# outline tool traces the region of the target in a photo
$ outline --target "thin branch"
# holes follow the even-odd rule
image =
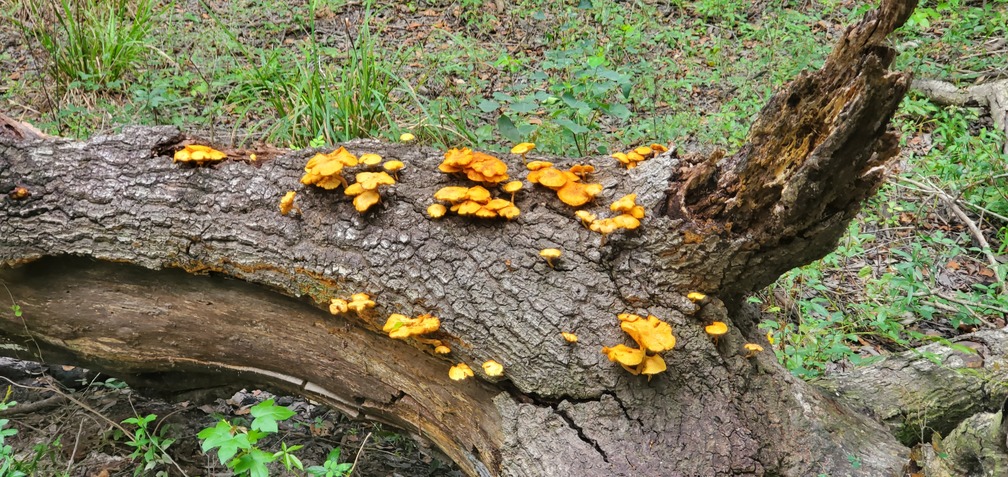
[[[960,220],[965,224],[979,244],[982,252],[987,258],[992,270],[998,270],[1000,263],[994,255],[990,246],[984,235],[975,222],[957,205],[957,201],[944,191],[932,185],[924,183],[904,177],[899,179],[914,185],[922,190],[928,191],[938,196]],[[1008,281],[1002,279],[998,277],[1003,294],[1008,295]]]
[[[361,445],[356,455],[352,466],[348,474],[348,475],[352,474],[357,467],[359,459],[369,438],[370,438],[373,432],[369,432],[365,437],[361,444]]]

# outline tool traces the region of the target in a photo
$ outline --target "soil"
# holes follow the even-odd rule
[[[202,429],[213,426],[223,418],[236,425],[249,425],[249,408],[270,398],[296,412],[293,418],[279,423],[279,432],[258,442],[259,448],[276,452],[282,443],[305,446],[296,453],[306,467],[323,464],[332,448],[341,448],[340,462],[357,462],[352,475],[409,477],[462,476],[452,463],[410,438],[376,424],[351,420],[339,413],[300,397],[277,395],[261,390],[241,390],[228,397],[205,403],[167,401],[139,394],[113,378],[81,368],[49,365],[0,357],[0,391],[11,390],[8,400],[19,403],[0,415],[11,421],[7,427],[20,431],[4,441],[15,449],[19,461],[36,461],[33,476],[67,475],[73,477],[99,477],[132,476],[140,463],[129,457],[132,451],[117,424],[133,432],[135,426],[120,423],[125,419],[152,414],[158,416],[149,427],[153,434],[175,439],[166,452],[178,466],[160,465],[142,475],[154,475],[161,470],[172,476],[195,476],[232,475],[217,459],[215,452],[202,453],[197,435]],[[286,471],[274,463],[271,475],[308,475]]]

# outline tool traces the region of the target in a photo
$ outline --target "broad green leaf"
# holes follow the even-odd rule
[[[521,135],[512,120],[507,115],[502,115],[498,118],[497,127],[500,134],[512,142],[516,143],[521,142]]]
[[[275,405],[273,399],[269,399],[254,406],[250,409],[250,413],[255,417],[250,427],[254,430],[260,430],[267,433],[274,433],[278,431],[277,422],[293,417],[296,413],[285,407]]]

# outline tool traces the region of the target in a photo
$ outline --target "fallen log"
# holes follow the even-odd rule
[[[24,314],[0,319],[3,354],[82,365],[122,377],[136,387],[190,393],[233,383],[258,383],[308,395],[355,416],[389,423],[434,443],[469,475],[896,475],[909,452],[885,427],[788,374],[768,352],[750,357],[742,344],[759,341],[758,314],[741,299],[786,271],[830,252],[863,201],[881,185],[886,164],[897,154],[897,136],[887,124],[909,85],[909,75],[886,70],[894,55],[884,38],[909,17],[914,1],[889,0],[846,32],[820,71],[804,73],[771,98],[753,127],[746,145],[732,156],[665,153],[630,170],[618,169],[610,158],[589,158],[605,190],[587,210],[605,216],[608,203],[633,192],[647,213],[639,230],[602,237],[584,227],[551,190],[519,191],[517,220],[484,221],[450,216],[434,222],[425,213],[436,189],[466,182],[436,171],[443,152],[401,144],[355,141],[344,145],[355,154],[370,152],[408,164],[376,209],[360,215],[342,192],[302,188],[298,181],[313,150],[197,168],[173,163],[170,156],[186,139],[171,127],[134,127],[81,142],[57,138],[0,138],[0,189],[11,192],[0,208],[0,276]],[[616,316],[624,313],[655,316],[672,325],[677,345],[663,354],[668,370],[650,378],[632,375],[600,353],[600,348],[629,342]],[[381,329],[392,313],[438,316],[442,326],[430,337],[451,346],[451,355],[435,354],[428,342],[390,339]],[[376,308],[334,315],[326,311],[331,299],[362,292],[374,297]],[[287,191],[298,189],[298,214],[283,217],[276,208]],[[470,364],[478,378],[459,382],[449,379],[448,368],[457,362]],[[729,324],[729,333],[714,341],[703,328],[715,320]],[[490,377],[478,366],[489,359],[504,364],[504,377]],[[563,256],[552,265],[538,256],[542,248],[561,248]],[[576,333],[578,342],[568,343],[560,333]]]

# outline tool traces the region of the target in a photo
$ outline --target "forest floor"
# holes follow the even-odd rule
[[[395,140],[408,131],[422,143],[443,148],[462,145],[500,152],[521,141],[534,141],[542,154],[582,157],[597,166],[613,166],[609,153],[655,142],[732,150],[744,142],[750,120],[779,86],[806,69],[817,67],[845,28],[872,6],[852,0],[817,0],[776,2],[729,0],[563,1],[422,0],[398,2],[323,0],[282,2],[199,0],[118,2],[82,1],[60,14],[58,1],[0,0],[0,111],[54,135],[82,138],[117,130],[124,124],[172,124],[216,146],[326,147],[353,137],[367,136]],[[1005,136],[983,104],[941,105],[925,92],[912,91],[892,122],[903,134],[903,154],[886,187],[870,201],[833,254],[787,274],[752,299],[768,313],[763,325],[781,362],[797,375],[812,379],[930,341],[947,340],[980,328],[1004,327],[1008,306],[1005,278],[1008,273],[1008,157],[1003,150]],[[264,391],[248,390],[209,404],[171,403],[139,395],[112,378],[60,366],[0,363],[0,374],[15,380],[11,397],[24,407],[61,393],[42,410],[7,417],[19,433],[7,438],[21,460],[37,462],[40,475],[132,475],[144,459],[114,434],[123,420],[155,414],[157,430],[176,440],[166,451],[177,465],[156,461],[153,469],[175,475],[228,475],[214,455],[201,453],[197,433],[223,419],[245,423],[251,406],[273,396]],[[900,53],[895,66],[960,88],[1008,79],[1008,0],[956,0],[922,5],[891,41]],[[341,448],[340,462],[358,462],[354,475],[454,475],[458,472],[410,439],[371,423],[355,422],[303,399],[279,396],[277,402],[298,412],[278,433],[287,444],[299,444],[305,465],[319,465],[331,449]],[[263,444],[277,450],[278,437]],[[122,13],[105,6],[123,3]]]

